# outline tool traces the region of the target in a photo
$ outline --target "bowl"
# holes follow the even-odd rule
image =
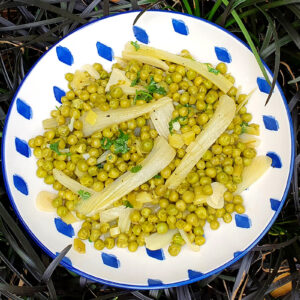
[[[67,89],[67,83],[64,77],[65,73],[74,71],[86,63],[100,62],[108,71],[114,62],[115,57],[121,56],[121,52],[126,42],[135,40],[177,54],[183,49],[188,49],[197,60],[215,65],[220,62],[227,63],[229,71],[236,79],[236,86],[242,85],[242,92],[247,93],[256,89],[247,106],[249,112],[253,113],[253,122],[260,124],[260,135],[261,143],[258,148],[258,154],[265,154],[272,158],[272,166],[264,176],[243,193],[247,213],[241,215],[235,214],[230,224],[221,223],[220,228],[216,231],[205,228],[206,243],[201,248],[200,252],[192,252],[185,246],[179,256],[171,257],[166,249],[151,251],[141,246],[136,253],[131,253],[126,249],[115,248],[111,250],[96,251],[91,243],[86,242],[86,254],[82,255],[71,249],[61,263],[66,268],[89,279],[117,287],[137,289],[158,289],[182,285],[197,281],[221,271],[238,260],[254,247],[270,228],[283,206],[288,190],[291,178],[294,154],[294,139],[288,107],[280,86],[276,85],[269,104],[264,106],[270,87],[264,78],[252,53],[247,46],[235,36],[222,28],[207,21],[184,14],[165,11],[148,11],[139,20],[135,27],[132,23],[139,12],[129,12],[115,15],[92,22],[80,28],[60,41],[44,54],[27,74],[16,93],[9,110],[3,135],[2,154],[2,164],[6,187],[12,206],[25,229],[36,243],[52,258],[56,257],[64,247],[72,243],[80,225],[76,223],[67,226],[55,213],[40,212],[36,207],[35,200],[38,193],[43,190],[48,191],[53,190],[36,176],[36,160],[27,144],[29,139],[43,132],[42,122],[56,106]],[[268,70],[270,81],[273,74]]]

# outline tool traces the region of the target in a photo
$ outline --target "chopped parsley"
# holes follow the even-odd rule
[[[108,155],[108,159],[110,159],[110,160],[114,157],[111,155],[112,154]]]
[[[129,146],[128,148],[127,142],[129,138],[129,135],[124,133],[122,130],[119,130],[120,134],[119,137],[114,140],[105,137],[101,139],[101,145],[102,149],[107,150],[109,150],[113,144],[115,148],[114,151],[114,152],[118,154],[119,153],[125,154],[126,153],[129,151]]]
[[[136,79],[134,79],[131,83],[131,87],[135,86],[136,85],[140,82],[140,71],[138,71]]]
[[[127,200],[123,202],[124,206],[129,208],[133,208],[133,205]]]
[[[99,169],[102,169],[104,165],[103,163],[100,163],[95,166]]]
[[[166,91],[163,87],[159,87],[154,80],[152,76],[151,76],[149,85],[147,87],[147,91],[148,89],[149,93],[156,93],[162,95],[166,95]]]
[[[208,65],[210,64],[207,64],[208,71],[216,75],[217,75],[221,72],[220,71],[213,68]]]
[[[124,133],[122,130],[119,130],[120,134],[118,138],[113,142],[115,147],[115,153],[120,153],[124,154],[128,152],[129,150],[129,146],[128,148],[127,142],[129,138],[129,135]]]
[[[57,106],[55,106],[58,111],[59,109],[59,107]]]
[[[153,78],[153,76],[151,76],[149,85],[147,86],[146,87],[147,91],[141,90],[137,90],[136,93],[134,100],[134,102],[135,104],[137,100],[144,100],[147,102],[148,102],[153,99],[153,94],[156,93],[162,95],[166,95],[166,91],[164,88],[157,85]]]
[[[145,91],[141,90],[136,90],[136,94],[134,99],[134,103],[136,103],[137,100],[146,100],[144,101],[149,102],[153,98],[151,94]]]
[[[59,151],[59,141],[58,141],[54,143],[51,143],[50,145],[50,149],[55,152],[59,155],[64,155],[64,154],[68,156],[72,155],[71,154],[70,152],[66,153],[63,153]]]
[[[78,193],[79,196],[84,200],[86,200],[90,198],[91,196],[92,195],[88,192],[83,190],[79,190]]]
[[[110,139],[106,137],[103,137],[101,140],[101,147],[105,150],[109,150],[112,145],[113,145],[113,141]]]
[[[173,119],[169,122],[169,131],[172,135],[173,128],[173,124],[176,122],[181,121],[179,120],[183,121],[188,118],[186,117],[188,116],[182,117],[183,116],[179,116]]]
[[[245,133],[247,129],[248,125],[248,123],[243,121],[241,125],[242,128],[241,133]]]
[[[142,168],[142,166],[141,165],[137,165],[133,167],[130,169],[130,172],[135,173],[139,172]]]
[[[158,174],[153,177],[156,179],[160,179],[161,177],[162,176]]]
[[[131,46],[132,44],[137,52],[140,48],[140,46],[137,41],[133,42],[132,40],[131,42]]]

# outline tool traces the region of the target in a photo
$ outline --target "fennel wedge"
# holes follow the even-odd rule
[[[149,154],[139,165],[141,168],[138,172],[134,173],[128,171],[122,175],[103,190],[97,193],[88,199],[80,201],[75,209],[80,213],[90,216],[106,208],[114,202],[127,194],[156,175],[170,163],[175,156],[176,152],[168,143],[164,138],[159,136],[156,139],[152,150]]]
[[[180,163],[172,174],[166,182],[166,186],[171,189],[177,188],[187,175],[197,163],[208,149],[227,128],[231,122],[235,114],[235,103],[233,99],[226,95],[220,96],[219,104],[213,116],[207,124],[206,128],[198,135],[194,142],[191,143],[186,150],[186,154]]]
[[[233,84],[219,72],[212,72],[212,68],[210,68],[207,64],[203,63],[187,58],[174,54],[170,53],[166,51],[154,48],[141,44],[137,52],[132,44],[127,43],[125,47],[125,51],[123,51],[123,55],[127,55],[130,53],[136,56],[140,55],[143,56],[148,56],[178,64],[191,69],[197,72],[201,75],[213,82],[217,87],[226,94],[233,85]]]
[[[140,116],[147,113],[154,111],[162,106],[172,102],[172,99],[168,97],[165,97],[153,102],[137,106],[133,106],[128,108],[122,108],[114,109],[106,111],[102,111],[97,108],[93,110],[97,115],[97,117],[93,125],[86,121],[86,119],[88,112],[84,113],[80,118],[83,124],[82,132],[84,136],[89,136],[98,130],[102,130],[114,124],[118,124]]]

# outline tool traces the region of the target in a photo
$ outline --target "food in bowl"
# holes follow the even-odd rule
[[[242,94],[241,89],[234,86],[234,77],[227,72],[226,64],[220,63],[214,68],[211,64],[197,62],[186,49],[177,55],[134,42],[126,44],[122,55],[109,73],[98,63],[84,66],[73,74],[66,74],[69,90],[61,99],[62,105],[51,112],[51,118],[43,121],[44,133],[31,139],[29,145],[37,159],[37,176],[52,186],[57,193],[40,193],[36,202],[40,209],[47,211],[55,210],[65,223],[83,222],[74,242],[74,249],[81,253],[85,253],[85,240],[92,242],[96,250],[111,249],[115,246],[134,252],[142,245],[153,251],[167,246],[171,256],[179,255],[182,245],[186,244],[192,251],[198,251],[205,242],[204,225],[208,222],[212,230],[217,230],[220,225],[218,219],[223,219],[225,223],[231,222],[233,213],[243,214],[245,210],[241,193],[266,172],[273,160],[267,156],[256,156],[255,148],[259,143],[259,125],[251,123],[252,116],[245,107],[252,93]]]

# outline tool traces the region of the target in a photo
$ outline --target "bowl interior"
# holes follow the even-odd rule
[[[143,15],[134,28],[132,24],[138,12],[120,14],[88,24],[62,40],[54,46],[43,56],[26,77],[15,96],[6,122],[2,155],[4,172],[7,189],[13,206],[26,229],[37,243],[53,258],[65,247],[71,243],[79,228],[79,224],[66,225],[53,213],[45,213],[37,210],[35,204],[36,195],[42,190],[50,191],[52,189],[35,176],[36,168],[36,160],[27,145],[29,139],[43,132],[42,120],[49,117],[49,113],[58,103],[56,99],[67,89],[67,83],[64,78],[64,73],[73,72],[88,63],[100,62],[106,70],[110,70],[115,57],[120,57],[122,49],[127,41],[149,42],[149,45],[178,54],[183,49],[188,49],[197,60],[215,65],[221,61],[227,62],[229,70],[236,80],[236,86],[242,86],[242,92],[247,93],[255,89],[247,108],[253,115],[253,122],[259,123],[261,144],[258,148],[258,154],[268,154],[273,160],[272,167],[260,180],[243,193],[246,210],[245,215],[236,215],[230,224],[221,223],[219,230],[212,232],[206,224],[205,231],[206,243],[199,252],[191,252],[186,246],[178,257],[171,257],[166,249],[151,252],[141,247],[134,255],[126,249],[119,249],[96,251],[90,243],[86,242],[86,254],[82,255],[71,249],[62,264],[73,271],[94,280],[126,288],[152,289],[189,283],[203,278],[219,271],[243,256],[266,233],[282,207],[290,180],[293,160],[293,137],[286,102],[277,84],[268,106],[264,106],[269,88],[262,76],[261,72],[251,51],[233,35],[207,22],[190,16],[163,11],[149,11]]]

